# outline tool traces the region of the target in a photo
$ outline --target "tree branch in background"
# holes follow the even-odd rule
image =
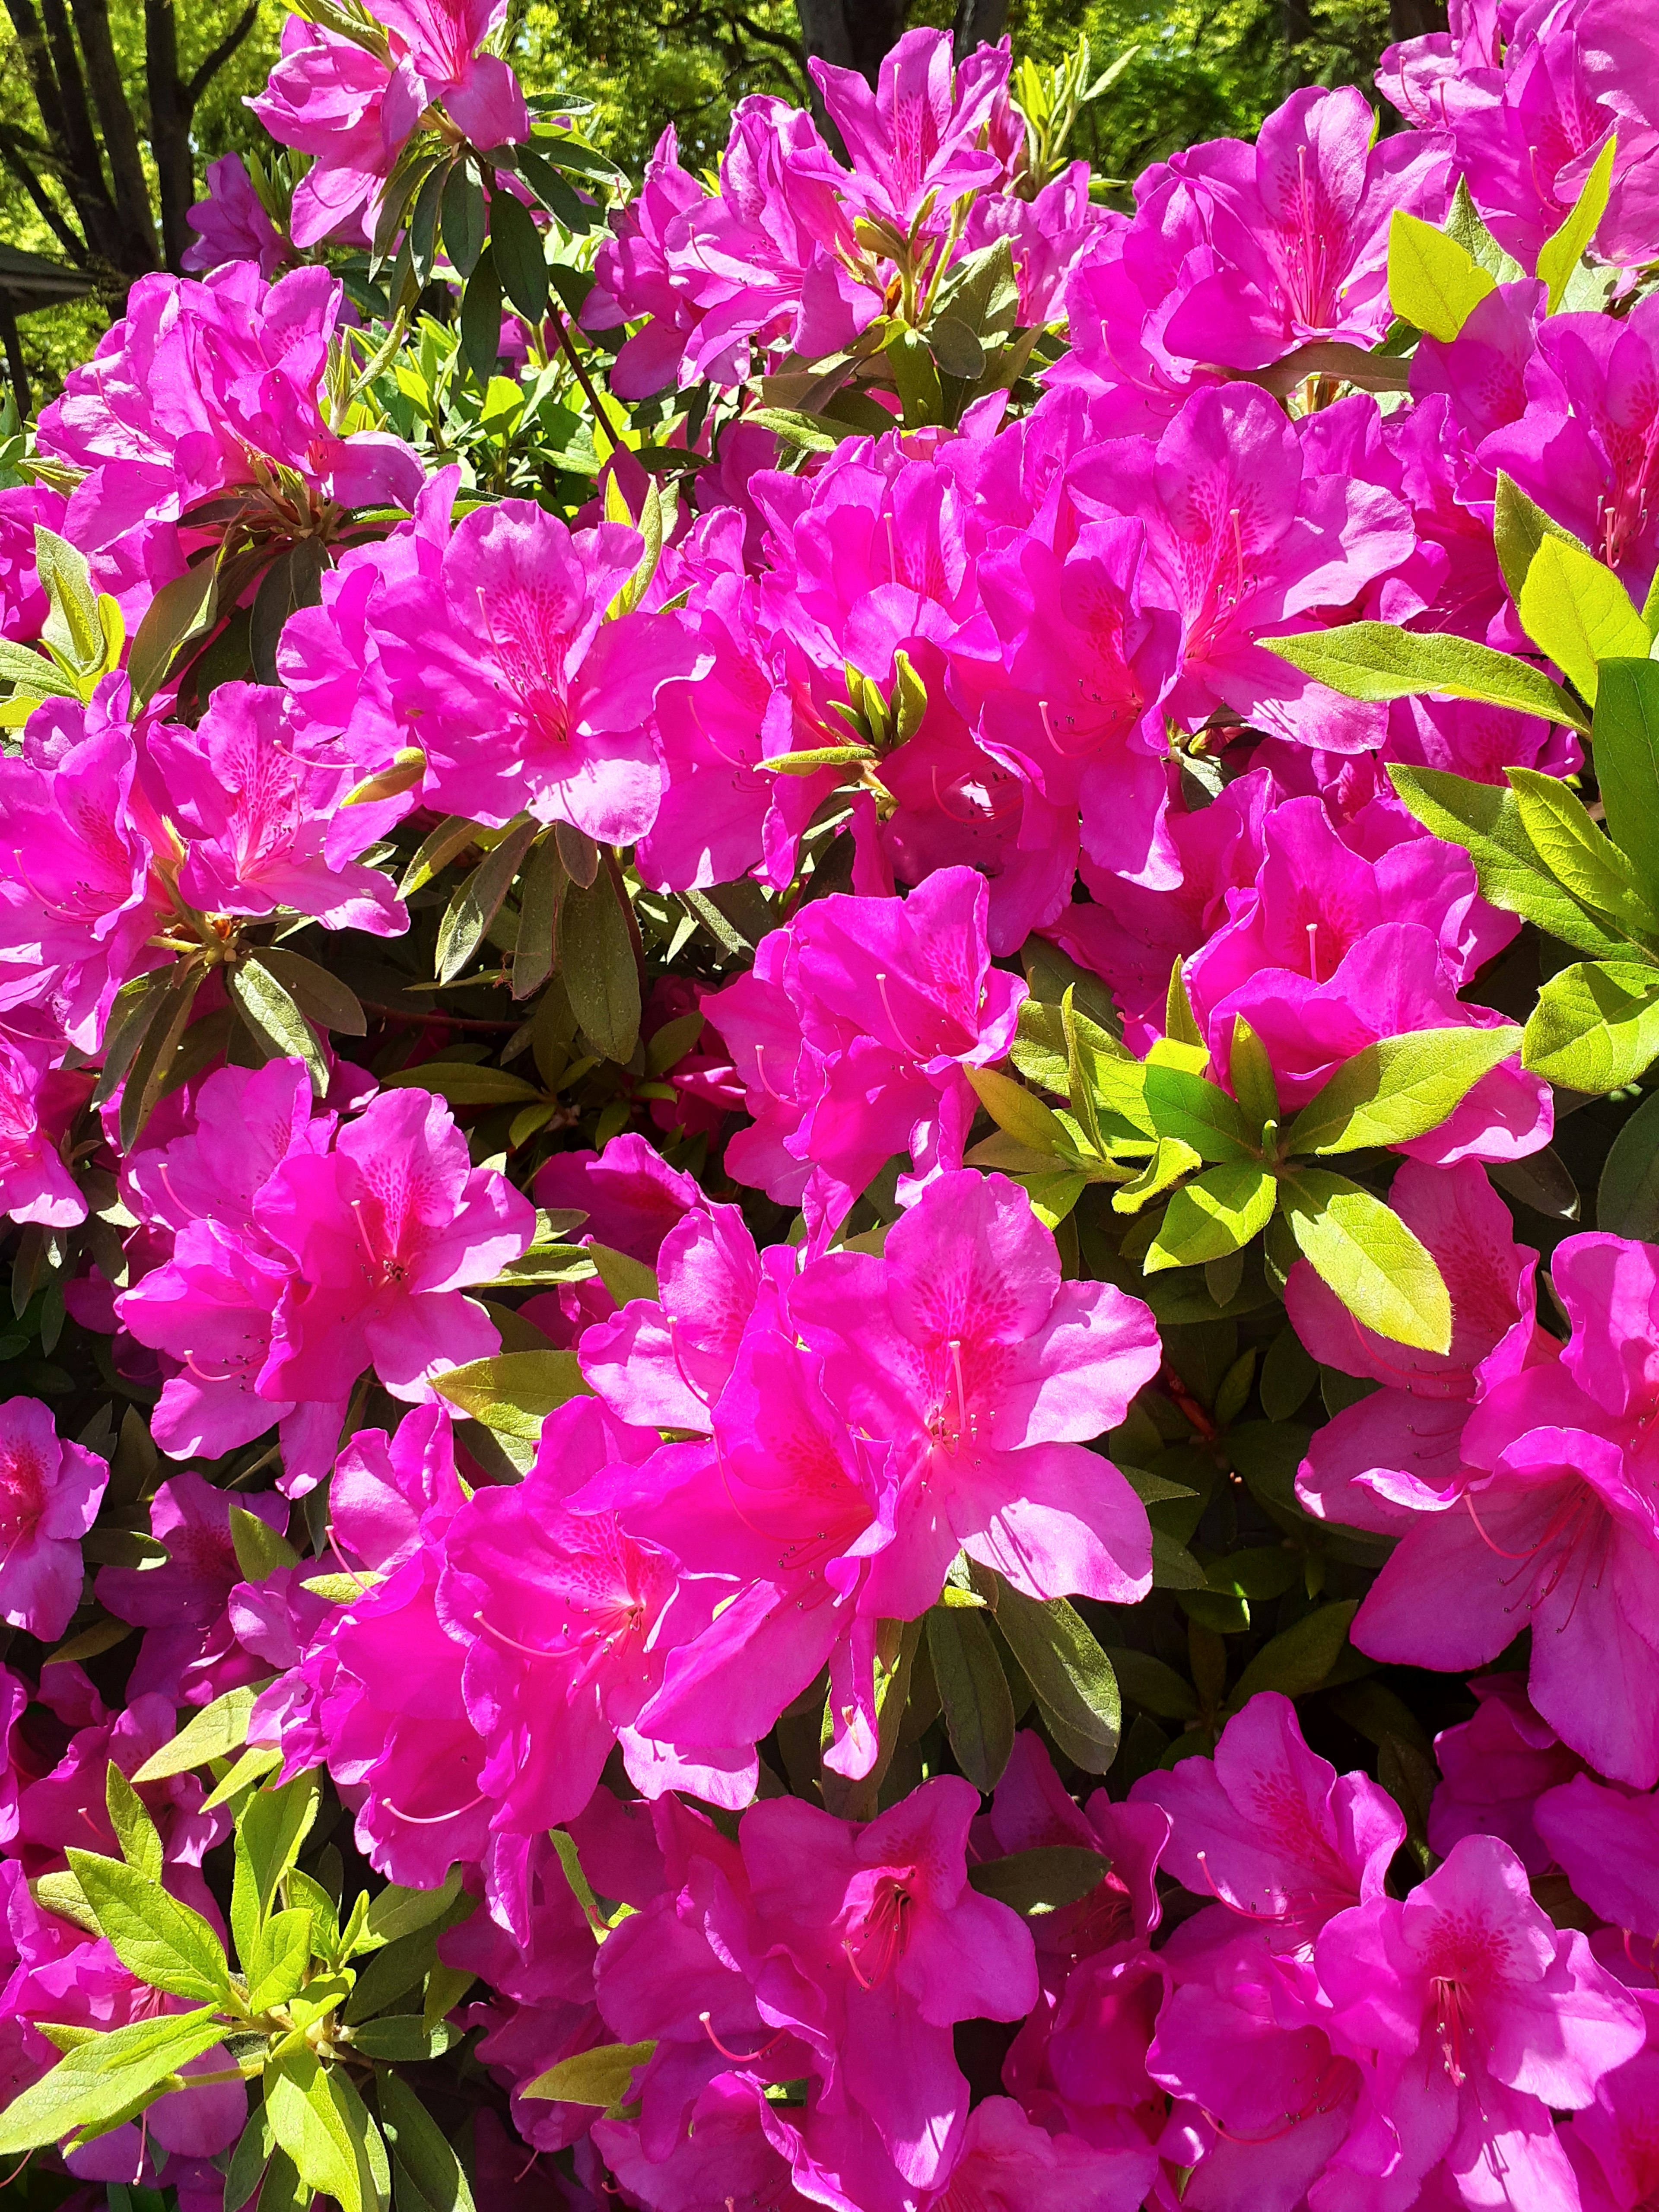
[[[252,33],[258,19],[258,0],[250,0],[250,3],[224,38],[210,50],[185,84],[187,108],[191,114],[205,90]]]
[[[122,235],[121,269],[133,276],[157,265],[157,248],[148,185],[140,149],[137,126],[113,45],[106,0],[71,0],[75,23],[108,160]]]
[[[73,231],[47,191],[45,181],[30,161],[30,152],[46,153],[46,149],[33,147],[21,135],[0,125],[0,161],[22,187],[64,253],[77,266],[85,266],[88,258],[86,242]]]

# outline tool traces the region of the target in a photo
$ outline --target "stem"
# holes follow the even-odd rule
[[[566,321],[558,306],[550,298],[549,313],[558,333],[560,345],[599,421],[616,447],[624,447],[625,421],[620,428],[614,426],[575,349]]]

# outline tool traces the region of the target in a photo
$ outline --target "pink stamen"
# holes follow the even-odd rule
[[[756,2052],[748,2055],[737,2053],[726,2045],[714,2028],[710,2013],[705,2009],[697,2015],[710,2042],[719,2053],[736,2064],[745,2066],[758,2063],[784,2039],[787,2031],[781,2028]]]

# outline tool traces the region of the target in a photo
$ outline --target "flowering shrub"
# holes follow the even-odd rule
[[[823,117],[747,99],[715,175],[688,173],[669,132],[634,195],[556,101],[521,88],[486,0],[307,0],[257,111],[282,152],[215,164],[185,277],[156,275],[8,459],[0,507],[0,1169],[13,1296],[0,1352],[0,2140],[20,2206],[443,2212],[624,2204],[647,2212],[1638,2212],[1659,2202],[1659,42],[1627,0],[1480,8],[1383,57],[1387,131],[1356,90],[1296,92],[1258,135],[1178,153],[1111,209],[1063,143],[1089,80],[909,31],[869,82],[817,66]]]

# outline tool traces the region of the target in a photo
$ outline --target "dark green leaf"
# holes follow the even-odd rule
[[[501,909],[526,853],[539,832],[539,825],[527,817],[507,830],[479,866],[458,889],[440,924],[437,939],[437,972],[440,981],[449,981],[460,974],[477,951]]]
[[[640,981],[632,938],[610,871],[602,871],[591,890],[571,884],[561,906],[558,938],[561,970],[569,1001],[581,1030],[608,1060],[625,1066],[637,1042],[641,1010]]]
[[[477,163],[469,155],[455,160],[442,186],[441,213],[442,240],[448,258],[464,281],[472,276],[484,247],[489,226],[483,190]]]
[[[485,386],[495,373],[500,356],[501,311],[501,287],[491,250],[486,246],[466,283],[459,320],[463,358],[480,386]]]
[[[545,316],[549,290],[548,273],[541,235],[525,205],[506,186],[498,185],[490,200],[490,237],[492,252],[506,295],[518,312],[532,325],[538,325]]]
[[[367,1034],[367,1018],[356,994],[326,969],[312,960],[274,945],[261,949],[260,959],[313,1025],[342,1034],[362,1036]]]
[[[1193,1686],[1170,1665],[1149,1654],[1115,1645],[1107,1651],[1122,1694],[1136,1705],[1157,1716],[1189,1725],[1199,1719],[1200,1708]]]
[[[951,1749],[963,1774],[983,1793],[994,1790],[1012,1752],[1016,1718],[1011,1692],[993,1639],[981,1615],[975,1611],[935,1606],[927,1616],[928,1650]]]
[[[133,636],[128,656],[127,671],[135,705],[145,705],[167,677],[176,654],[183,646],[205,635],[216,616],[218,567],[210,557],[161,586],[150,600]]]
[[[550,836],[533,849],[521,878],[519,930],[514,950],[511,987],[514,1000],[527,999],[543,986],[551,971],[555,961],[559,910],[568,880],[567,871],[556,840]]]
[[[1602,1232],[1648,1243],[1659,1242],[1659,1092],[1650,1095],[1621,1128],[1607,1156],[1597,1192],[1595,1228]]]
[[[246,1027],[267,1060],[294,1057],[302,1060],[309,1071],[313,1094],[320,1098],[328,1089],[328,1069],[314,1032],[287,990],[258,957],[250,955],[225,970],[228,990]]]
[[[392,2156],[398,2212],[474,2212],[474,2199],[459,2160],[412,2090],[397,2075],[379,2075],[376,2090],[382,2126]]]
[[[1232,1710],[1240,1710],[1256,1692],[1273,1690],[1293,1698],[1316,1690],[1329,1676],[1346,1644],[1348,1628],[1358,1609],[1358,1601],[1347,1601],[1317,1609],[1273,1639],[1250,1662],[1233,1689],[1229,1702]]]
[[[1110,1869],[1111,1861],[1097,1850],[1075,1844],[1038,1846],[973,1864],[969,1870],[969,1882],[977,1893],[994,1899],[1028,1917],[1042,1917],[1089,1896]]]
[[[1036,1694],[1043,1718],[1064,1754],[1085,1771],[1105,1774],[1115,1755],[1121,1727],[1117,1686],[1109,1661],[1074,1608],[1063,1598],[1043,1602],[1027,1597],[1000,1577],[988,1577],[998,1625]],[[975,1569],[975,1587],[987,1571]]]

